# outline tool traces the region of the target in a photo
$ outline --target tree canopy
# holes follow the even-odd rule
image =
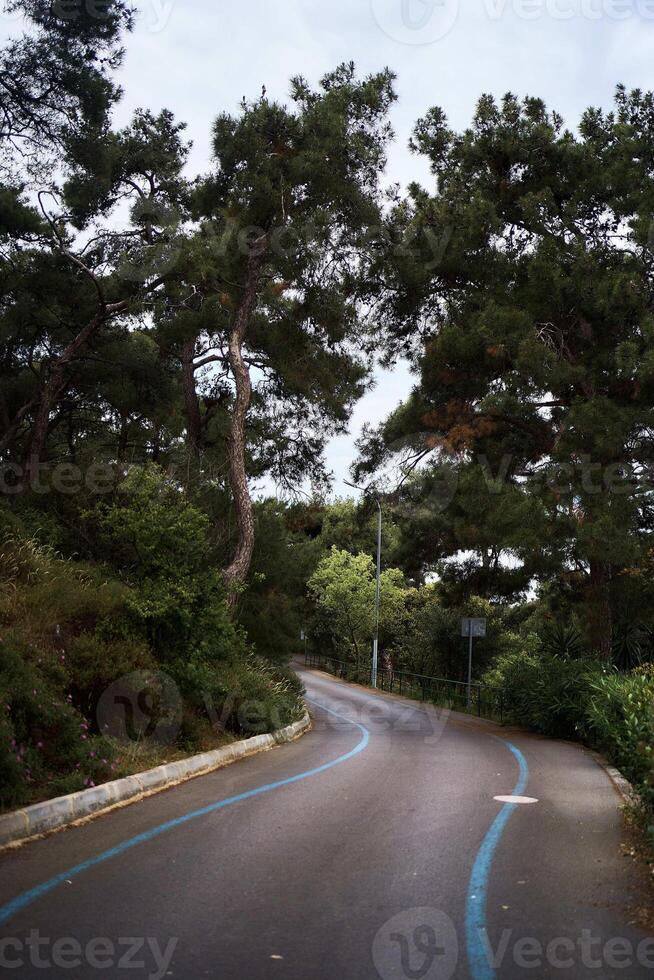
[[[584,601],[592,641],[603,657],[611,656],[611,598],[616,580],[641,566],[650,549],[652,420],[652,274],[651,223],[654,102],[651,94],[618,89],[612,113],[589,108],[574,133],[541,100],[481,97],[471,128],[459,134],[451,129],[442,110],[433,108],[414,130],[413,149],[428,158],[437,184],[433,195],[416,186],[389,218],[389,239],[413,235],[412,252],[391,250],[386,254],[383,309],[389,356],[403,350],[420,371],[412,396],[366,444],[361,468],[374,471],[404,438],[413,451],[413,462],[431,460],[426,472],[417,470],[409,483],[419,500],[441,468],[453,465],[458,489],[444,505],[432,508],[430,542],[422,552],[425,563],[466,552],[477,556],[468,569],[473,578],[497,573],[483,588],[503,592],[501,558],[513,559],[513,588],[552,576],[571,582]],[[437,262],[430,244],[434,238],[448,242]]]

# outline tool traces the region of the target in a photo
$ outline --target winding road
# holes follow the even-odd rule
[[[315,724],[302,740],[192,781],[59,834],[0,855],[0,974],[22,978],[115,978],[255,980],[416,980],[621,977],[654,977],[654,940],[633,923],[631,910],[645,902],[632,862],[620,852],[624,831],[618,794],[605,771],[579,746],[541,738],[345,684],[316,671],[301,670]]]

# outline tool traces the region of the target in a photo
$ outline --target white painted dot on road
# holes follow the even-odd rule
[[[528,797],[512,796],[497,796],[493,798],[498,802],[505,803],[523,805],[539,803],[538,799]]]

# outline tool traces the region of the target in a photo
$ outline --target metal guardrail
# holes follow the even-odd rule
[[[430,702],[439,706],[500,722],[504,722],[504,696],[477,682],[472,685],[470,703],[468,703],[468,685],[464,682],[427,676],[400,670],[386,670],[380,669],[378,673],[378,689],[391,693],[396,693],[411,699]],[[339,660],[329,655],[306,653],[305,666],[324,670],[342,679],[370,687],[370,668]]]

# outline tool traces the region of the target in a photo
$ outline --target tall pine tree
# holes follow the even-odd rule
[[[421,432],[425,459],[436,452],[461,470],[480,464],[494,476],[478,494],[476,520],[468,518],[449,550],[475,549],[483,536],[488,493],[501,494],[507,547],[533,574],[559,567],[583,600],[592,644],[604,660],[611,656],[613,582],[642,561],[650,542],[654,375],[652,214],[654,199],[654,102],[653,95],[619,89],[612,113],[589,108],[574,133],[538,99],[481,98],[470,130],[454,133],[441,109],[434,109],[417,125],[412,146],[429,159],[437,186],[433,195],[416,186],[389,219],[389,241],[411,241],[412,248],[388,249],[383,266],[385,324],[390,356],[402,350],[412,357],[421,377],[409,401],[368,446],[368,467],[374,469],[400,435]],[[517,541],[522,527],[526,548]]]

